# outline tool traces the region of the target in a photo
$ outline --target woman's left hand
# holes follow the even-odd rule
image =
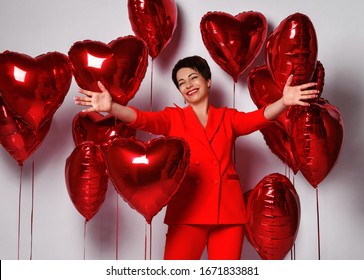
[[[313,86],[314,88],[317,84],[316,82],[312,82],[300,85],[295,86],[291,86],[291,84],[293,80],[293,75],[290,75],[287,81],[283,90],[283,98],[282,96],[283,105],[286,106],[298,105],[303,106],[307,106],[311,105],[307,102],[304,101],[318,97],[319,91],[316,89],[312,89]]]

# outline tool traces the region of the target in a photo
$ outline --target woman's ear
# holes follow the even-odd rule
[[[207,85],[210,90],[211,84],[211,80],[210,78],[207,82]]]

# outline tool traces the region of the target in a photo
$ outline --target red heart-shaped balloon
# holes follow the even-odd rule
[[[258,66],[253,68],[249,73],[247,77],[247,83],[250,95],[257,108],[262,108],[276,101],[282,97],[282,90],[279,89],[272,78],[266,65],[261,65],[263,66]],[[276,120],[281,126],[285,127],[286,118],[283,114],[276,119]]]
[[[110,93],[115,102],[125,105],[134,97],[145,75],[148,64],[148,49],[144,42],[140,39],[134,36],[125,36],[116,39],[107,44],[97,41],[86,40],[77,42],[72,45],[68,53],[71,64],[74,77],[79,87],[96,92],[100,91],[97,82],[101,81],[106,88]]]
[[[237,82],[238,77],[244,70],[248,68],[259,54],[261,50],[267,34],[267,21],[262,13],[250,11],[241,13],[235,16],[222,12],[209,12],[202,17],[200,24],[200,29],[203,41],[212,58],[222,69],[232,76],[235,82]]]
[[[273,78],[278,87],[279,87],[282,91],[290,74],[294,74],[292,85],[297,85],[309,82],[311,81],[316,67],[318,48],[316,34],[313,24],[310,19],[306,15],[299,13],[295,13],[284,19],[267,39],[266,48],[266,63]]]
[[[104,146],[111,142],[114,138],[120,137],[127,138],[134,137],[137,131],[111,115],[107,115],[105,116],[98,112],[80,112],[74,117],[73,122],[72,128],[73,134],[73,138],[76,146],[86,141],[91,141],[98,145]]]
[[[151,223],[152,219],[171,199],[177,191],[184,178],[189,166],[190,152],[188,145],[183,139],[172,137],[164,137],[151,140],[146,144],[140,141],[131,139],[116,139],[104,150],[109,176],[118,192],[130,206],[144,216],[147,222]]]
[[[337,161],[342,146],[344,133],[343,122],[340,112],[336,107],[328,103],[328,101],[323,99],[319,99],[307,107],[295,106],[290,109],[292,116],[291,143],[292,151],[298,163],[298,167],[301,172],[309,183],[316,189],[319,183],[323,181],[329,173]]]
[[[99,147],[92,142],[86,141],[76,147],[66,161],[65,170],[65,177],[67,190],[72,202],[81,215],[85,217],[86,221],[89,221],[100,209],[105,199],[108,183],[108,178],[106,170],[106,167],[102,152]]]
[[[297,163],[292,152],[290,142],[290,135],[291,121],[288,112],[284,112],[269,126],[260,130],[264,137],[266,144],[275,155],[282,161],[290,167],[295,174],[298,172]],[[266,66],[258,66],[251,70],[247,78],[248,87],[252,99],[258,108],[261,108],[270,104],[282,97],[282,93],[281,91],[274,82]]]
[[[6,51],[0,54],[0,91],[4,101],[15,116],[24,121],[36,131],[49,120],[51,119],[56,111],[61,105],[69,89],[72,78],[72,74],[67,56],[57,52],[51,52],[40,55],[34,58],[24,54],[8,51]]]
[[[296,239],[300,222],[300,201],[297,193],[294,187],[287,177],[278,173],[265,176],[248,195],[248,203],[247,207],[249,215],[249,219],[246,225],[248,240],[256,250],[262,259],[275,260],[280,260],[284,258],[292,247]]]
[[[286,129],[279,125],[275,122],[266,127],[260,130],[268,147],[269,147],[273,154],[274,154],[284,163],[291,168],[295,175],[298,171],[298,165],[296,160],[292,151],[291,145],[290,136],[287,132]]]
[[[18,119],[8,110],[0,97],[0,143],[9,154],[17,161],[20,166],[22,166],[32,153],[38,148],[45,138],[49,130],[52,120],[52,119],[47,120],[45,123],[38,131],[34,131],[34,129],[22,121],[23,120]]]
[[[172,0],[128,0],[128,10],[130,23],[135,35],[139,37],[145,41],[148,47],[150,56],[155,59],[159,54],[168,44],[171,40],[173,34],[177,24],[177,8],[175,2]]]

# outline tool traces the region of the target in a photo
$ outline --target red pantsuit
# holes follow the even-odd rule
[[[191,106],[183,108],[177,107],[165,109],[159,112],[143,112],[134,108],[137,114],[136,120],[130,124],[134,128],[150,132],[157,135],[181,137],[188,142],[191,154],[189,170],[184,181],[177,192],[168,205],[166,210],[165,223],[169,225],[208,225],[212,226],[227,225],[243,225],[247,220],[242,188],[232,158],[232,151],[236,137],[251,133],[264,127],[271,122],[264,117],[264,108],[248,113],[240,112],[235,109],[210,107],[208,115],[208,121],[205,130],[198,120]],[[168,235],[172,234],[170,230],[167,236],[167,244],[165,248],[169,248]],[[212,234],[211,228],[207,231]],[[170,254],[168,258],[174,258]],[[182,250],[183,246],[178,249]]]

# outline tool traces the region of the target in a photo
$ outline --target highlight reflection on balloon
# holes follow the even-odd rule
[[[147,143],[137,140],[121,138],[113,140],[104,151],[109,176],[117,191],[130,206],[144,216],[147,222],[151,223],[152,219],[172,198],[179,188],[189,167],[190,151],[187,143],[183,139],[172,137],[164,137],[155,139]]]
[[[250,11],[241,13],[235,16],[222,12],[209,12],[202,17],[200,24],[200,29],[203,41],[212,58],[222,69],[232,76],[235,82],[237,82],[238,77],[243,71],[249,67],[259,54],[261,50],[267,34],[267,21],[262,13]]]

